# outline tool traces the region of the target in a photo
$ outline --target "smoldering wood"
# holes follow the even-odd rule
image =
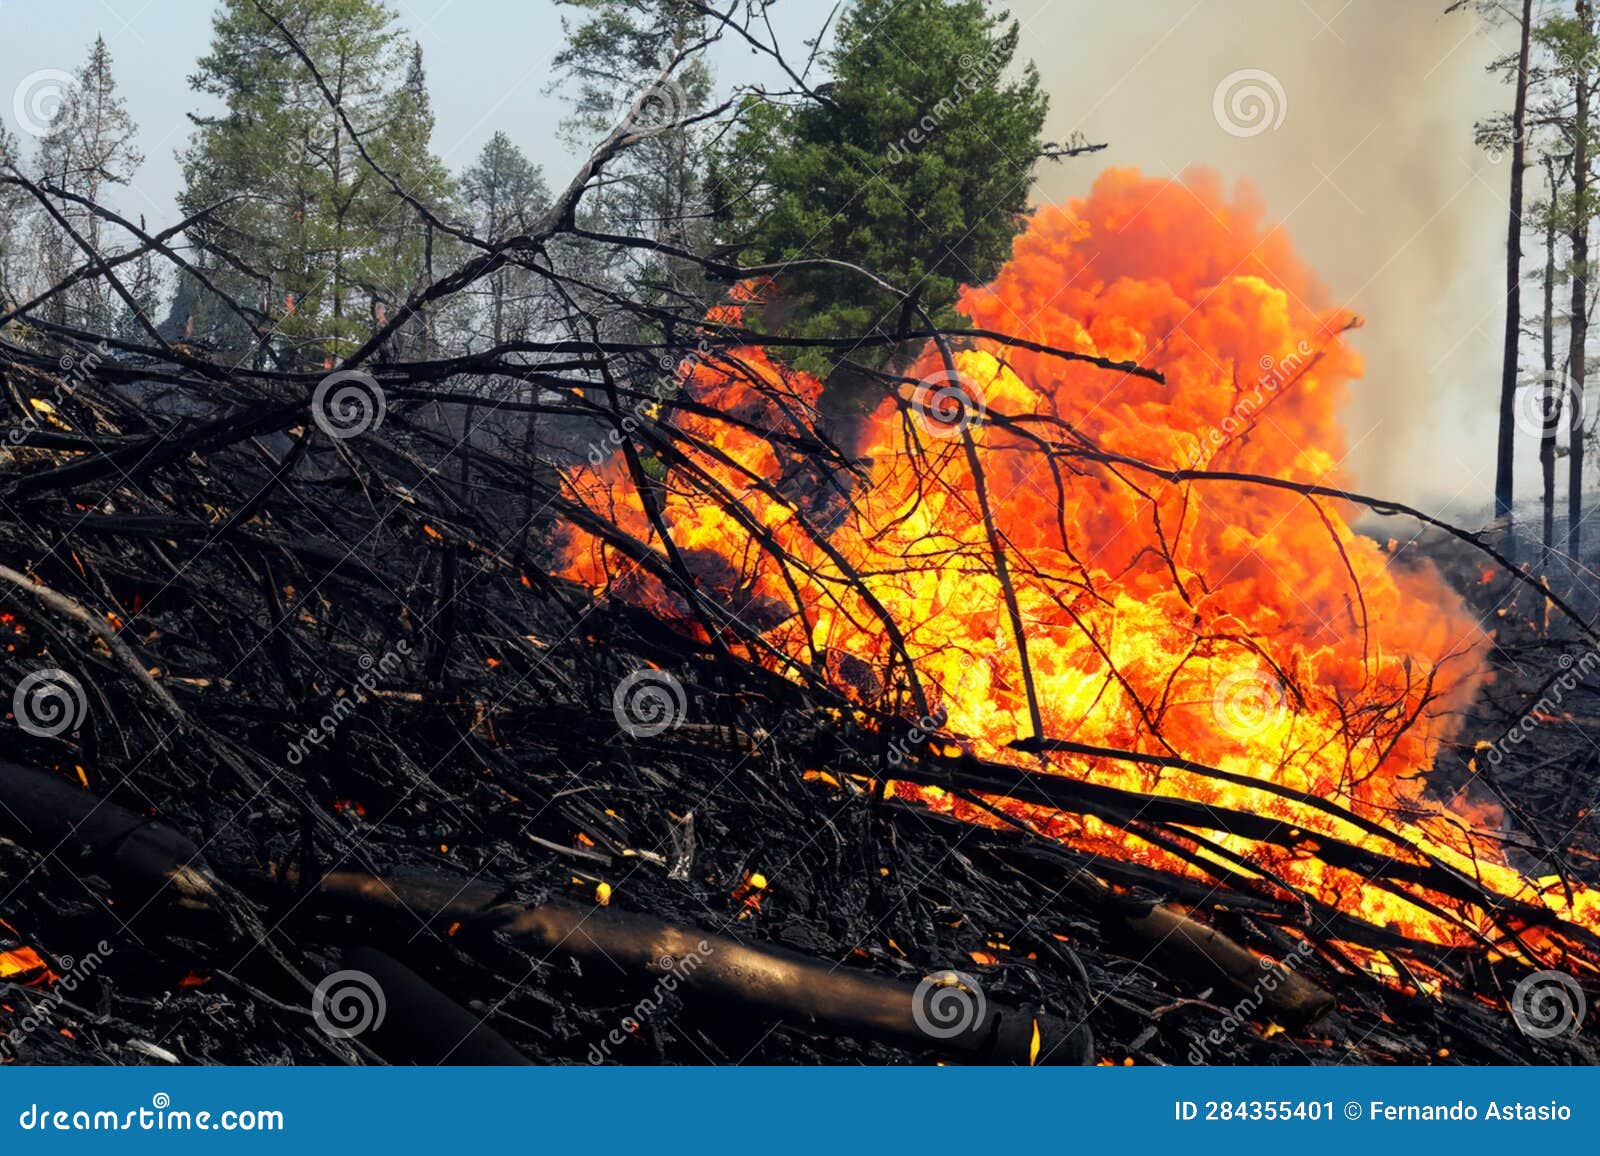
[[[983,1001],[983,1012],[947,1035],[929,1033],[931,989],[846,969],[769,944],[757,944],[608,907],[580,908],[562,903],[520,904],[503,901],[504,889],[467,879],[425,875],[382,877],[341,871],[306,880],[320,896],[356,910],[384,909],[392,916],[418,915],[439,926],[462,925],[461,934],[501,937],[542,957],[566,956],[603,969],[619,966],[645,981],[668,981],[694,995],[817,1029],[864,1033],[916,1049],[985,1062],[1032,1064],[1039,1056],[1049,1063],[1082,1063],[1094,1053],[1088,1029],[1042,1009],[1027,1009]],[[292,865],[279,865],[274,875],[291,888],[301,886],[300,872]]]

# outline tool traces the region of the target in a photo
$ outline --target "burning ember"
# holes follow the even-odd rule
[[[1404,864],[1444,866],[1491,893],[1600,930],[1600,899],[1579,887],[1543,887],[1509,865],[1497,837],[1497,809],[1428,796],[1426,773],[1485,677],[1486,634],[1434,569],[1400,563],[1349,526],[1356,507],[1250,479],[1337,485],[1344,450],[1337,413],[1362,364],[1341,335],[1358,321],[1338,308],[1248,191],[1228,196],[1214,174],[1161,181],[1114,169],[1084,199],[1040,209],[993,284],[965,291],[961,307],[975,327],[1042,347],[1132,363],[1162,379],[989,338],[964,338],[950,368],[931,344],[860,429],[854,461],[817,467],[819,381],[748,347],[704,355],[679,367],[681,397],[644,426],[639,448],[568,472],[568,487],[588,510],[630,538],[573,527],[564,572],[800,680],[821,680],[876,717],[919,720],[945,744],[980,758],[1154,796],[1178,798],[1282,821],[1283,844],[1207,829],[1179,854],[1097,819],[996,799],[1005,812],[1082,849],[1187,873],[1231,869],[1411,938],[1535,958],[1553,947],[1545,930],[1514,926],[1487,905],[1417,885],[1378,884],[1319,855],[1331,840]],[[894,782],[894,793],[976,822],[991,814],[936,789]],[[712,325],[739,324],[742,305],[713,315]],[[698,598],[662,577],[689,575]]]

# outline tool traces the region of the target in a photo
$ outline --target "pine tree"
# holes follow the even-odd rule
[[[385,312],[397,308],[433,281],[437,269],[453,265],[459,257],[459,244],[393,195],[393,189],[379,179],[359,202],[372,235],[388,240],[362,254],[354,264],[353,276],[367,289],[374,323],[379,325]],[[390,99],[387,113],[367,146],[376,163],[437,219],[448,220],[453,216],[457,194],[455,179],[430,149],[435,121],[420,44],[413,43],[407,54],[404,80]],[[392,341],[387,356],[428,358],[437,352],[436,319],[428,309],[417,314]]]
[[[134,143],[138,130],[116,89],[110,54],[102,36],[96,38],[87,60],[68,87],[60,107],[40,141],[35,166],[46,189],[57,189],[98,204],[110,186],[127,185],[144,160]],[[52,319],[101,332],[109,327],[121,303],[105,279],[89,279],[56,299]],[[44,280],[53,284],[90,257],[55,221],[41,221],[38,247]],[[104,220],[84,206],[64,200],[58,209],[94,256],[107,255]]]
[[[1571,97],[1547,117],[1571,157],[1570,176],[1562,222],[1569,250],[1571,288],[1568,351],[1568,412],[1569,431],[1567,556],[1576,565],[1581,560],[1584,451],[1585,447],[1584,404],[1587,369],[1586,349],[1589,325],[1590,226],[1597,204],[1591,168],[1597,151],[1595,95],[1600,78],[1596,63],[1600,58],[1600,37],[1591,0],[1577,0],[1572,13],[1548,15],[1536,28],[1536,38],[1554,59],[1553,79]]]
[[[859,263],[907,291],[931,313],[945,321],[959,285],[988,281],[1004,260],[1026,210],[1047,104],[1033,64],[1011,71],[1019,39],[1018,25],[979,0],[859,0],[843,15],[828,61],[834,80],[819,90],[824,99],[797,107],[755,102],[746,111],[746,125],[719,160],[720,181],[738,193],[728,198],[729,240],[744,246],[746,258],[769,262],[824,256]],[[856,275],[831,270],[793,272],[778,279],[791,332],[827,337],[895,331],[917,325],[913,313]],[[885,354],[861,350],[858,359],[882,362]]]
[[[160,305],[162,282],[152,254],[148,249],[119,271],[119,276],[137,308],[137,312],[119,298],[115,312],[116,319],[115,330],[116,335],[130,341],[145,341],[148,333],[138,318],[154,323]],[[140,225],[141,231],[148,231],[141,215]]]
[[[27,194],[14,185],[0,184],[0,310],[9,309],[19,303],[30,279],[24,265],[26,216],[29,210]],[[0,171],[8,165],[20,169],[22,162],[16,139],[4,126],[0,124]]]
[[[1509,154],[1510,161],[1505,286],[1506,303],[1499,398],[1494,501],[1496,518],[1511,518],[1514,491],[1515,401],[1519,378],[1519,351],[1521,331],[1521,275],[1525,157],[1528,134],[1527,115],[1531,71],[1530,61],[1533,38],[1533,0],[1522,0],[1519,11],[1496,0],[1458,0],[1445,10],[1451,12],[1470,6],[1489,22],[1515,21],[1518,31],[1518,51],[1491,67],[1505,75],[1514,90],[1511,112],[1477,124],[1477,140],[1497,153]]]
[[[625,118],[640,126],[657,128],[690,118],[706,109],[713,89],[709,65],[691,50],[705,38],[708,21],[697,5],[679,0],[559,0],[582,15],[576,20],[563,19],[568,41],[554,62],[566,77],[559,87],[573,111],[561,128],[569,141],[582,149],[593,145]],[[685,248],[699,248],[709,235],[705,128],[680,126],[642,140],[607,167],[608,182],[585,201],[592,225]],[[622,253],[627,263],[611,272],[633,292],[654,293],[663,285],[669,298],[704,298],[704,284],[693,264],[636,251]],[[686,54],[662,84],[656,79],[681,53]]]
[[[531,229],[551,198],[542,173],[503,132],[497,131],[486,144],[475,161],[461,176],[462,192],[477,237],[497,243]],[[532,272],[510,264],[485,278],[485,327],[490,345],[527,337],[533,319],[537,287]]]
[[[221,116],[191,115],[196,129],[182,158],[185,185],[179,201],[186,213],[238,197],[190,233],[208,271],[237,297],[273,316],[283,356],[292,363],[326,363],[349,351],[375,329],[383,301],[399,299],[418,282],[427,240],[415,233],[415,212],[362,157],[346,118],[370,154],[397,183],[426,201],[447,197],[447,178],[426,144],[432,123],[418,54],[403,39],[390,9],[378,0],[289,0],[276,6],[277,18],[314,63],[338,108],[331,107],[312,73],[280,29],[250,0],[225,0],[214,20],[212,47],[190,79],[191,87],[224,102]],[[183,296],[201,316],[174,320],[201,338],[245,354],[252,343],[222,308],[191,288]]]

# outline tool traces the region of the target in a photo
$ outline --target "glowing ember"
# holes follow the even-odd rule
[[[651,501],[705,599],[761,638],[752,658],[799,678],[818,675],[861,705],[923,721],[980,757],[1148,794],[1182,798],[1281,820],[1300,837],[1292,848],[1204,831],[1240,867],[1379,925],[1443,944],[1505,939],[1478,906],[1418,888],[1400,895],[1315,858],[1318,836],[1418,863],[1424,853],[1498,893],[1600,928],[1600,902],[1589,891],[1539,886],[1508,866],[1493,834],[1498,812],[1425,799],[1423,773],[1483,679],[1484,633],[1435,571],[1401,564],[1351,529],[1342,505],[1240,480],[1173,480],[1103,455],[1122,455],[1164,470],[1196,469],[1336,485],[1343,448],[1336,415],[1361,361],[1340,337],[1356,320],[1326,305],[1327,295],[1247,192],[1230,197],[1204,172],[1177,183],[1111,170],[1084,200],[1040,209],[993,285],[964,292],[961,308],[979,328],[1160,371],[1165,383],[988,341],[965,342],[951,376],[930,346],[897,397],[887,397],[861,430],[856,471],[819,466],[812,429],[821,383],[749,348],[686,362],[679,374],[687,398],[727,416],[675,408],[676,452],[645,441],[666,472]],[[1316,796],[1401,834],[1416,853],[1297,799],[1190,771],[1067,754],[1025,755],[1009,745],[1035,736],[1023,666],[980,502],[980,478],[1009,565],[1044,737],[1192,761]],[[614,547],[574,527],[564,571],[705,636],[708,614]],[[672,564],[621,455],[568,472],[569,489],[582,504]],[[1197,867],[1100,820],[1005,802],[1005,810],[1083,848],[1193,874]],[[977,822],[990,817],[935,790],[894,783],[895,792]],[[917,677],[912,686],[892,635],[897,631]]]
[[[0,953],[0,980],[9,980],[19,977],[28,977],[37,980],[41,973],[52,981],[55,977],[49,970],[45,962],[35,949],[25,946]]]

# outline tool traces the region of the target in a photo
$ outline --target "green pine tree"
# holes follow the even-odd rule
[[[186,214],[238,197],[190,233],[208,272],[239,299],[272,317],[280,353],[292,364],[323,364],[349,352],[375,329],[389,302],[403,299],[420,280],[428,241],[415,212],[362,157],[345,117],[368,152],[402,187],[425,202],[442,203],[448,196],[448,177],[426,144],[432,125],[419,54],[405,41],[390,9],[378,0],[279,0],[272,9],[316,66],[344,116],[334,110],[285,36],[252,0],[225,0],[214,20],[213,44],[189,81],[194,89],[222,100],[220,116],[191,115],[196,128],[182,157],[185,184],[179,200]],[[253,344],[222,306],[180,286],[180,299],[193,311],[173,328],[233,351],[247,352]]]
[[[43,185],[99,204],[109,187],[129,184],[144,159],[134,143],[138,130],[116,88],[109,51],[102,37],[97,37],[83,67],[77,72],[38,147],[35,165]],[[46,309],[50,320],[104,333],[123,304],[103,278],[83,281],[52,301]],[[53,221],[41,220],[38,242],[42,277],[52,285],[89,258],[81,246]],[[59,206],[62,217],[95,255],[110,255],[105,222],[84,205],[66,199]]]
[[[730,241],[741,246],[747,263],[830,257],[860,264],[908,292],[939,321],[948,321],[959,286],[987,282],[1004,261],[1026,211],[1048,102],[1032,63],[1012,69],[1019,38],[1018,24],[979,0],[857,0],[843,16],[828,61],[833,77],[817,101],[793,107],[751,101],[744,126],[718,161],[719,208]],[[767,324],[800,335],[836,338],[918,327],[914,313],[858,276],[838,270],[794,271],[778,278],[779,304],[767,311]],[[893,353],[881,347],[850,352],[856,361],[882,365]],[[824,373],[846,354],[801,359]]]

